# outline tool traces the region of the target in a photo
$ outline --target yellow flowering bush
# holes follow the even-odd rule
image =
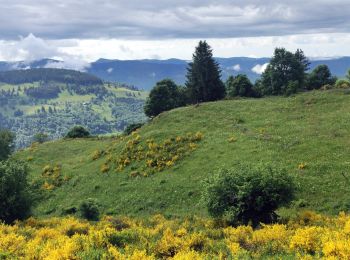
[[[143,140],[141,136],[136,132],[132,132],[131,137],[126,142],[125,146],[121,152],[122,153],[116,152],[117,156],[113,157],[113,147],[108,148],[106,152],[95,151],[92,157],[97,159],[104,155],[108,155],[107,159],[101,168],[101,172],[107,172],[114,167],[117,171],[121,171],[127,167],[136,164],[138,169],[142,174],[133,171],[129,176],[134,177],[141,176],[146,177],[155,172],[163,171],[165,169],[173,167],[180,159],[192,152],[198,148],[198,143],[202,140],[204,136],[202,132],[192,133],[188,133],[183,136],[179,136],[172,138],[165,139],[164,141],[159,143],[152,139]]]
[[[53,166],[48,164],[44,166],[42,170],[42,174],[41,174],[44,181],[43,186],[42,184],[42,189],[47,190],[52,190],[56,188],[56,187],[60,187],[63,183],[67,182],[70,178],[69,176],[63,176],[62,173],[62,169],[61,165],[57,164]]]
[[[249,226],[228,227],[225,223],[193,217],[189,219],[167,219],[161,215],[157,215],[145,220],[135,219],[124,217],[104,217],[100,222],[90,222],[72,217],[62,218],[37,219],[31,218],[22,222],[17,222],[12,225],[0,224],[0,258],[5,259],[126,259],[199,259],[249,259],[256,258],[267,259],[271,258],[306,259],[324,258],[331,259],[350,259],[350,241],[349,230],[350,216],[343,213],[336,217],[322,217],[306,222],[298,218],[293,220],[286,224],[280,224],[262,225],[255,229]]]

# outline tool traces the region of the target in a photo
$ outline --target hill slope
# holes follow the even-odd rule
[[[206,214],[205,210],[200,203],[201,181],[221,168],[234,166],[237,162],[252,164],[261,162],[286,167],[295,177],[299,187],[298,196],[309,208],[327,213],[332,213],[350,209],[349,171],[350,163],[350,96],[348,91],[341,90],[302,93],[290,98],[276,97],[257,99],[242,99],[209,103],[177,109],[162,114],[137,132],[140,137],[91,139],[85,140],[61,140],[44,144],[17,153],[16,157],[29,160],[32,179],[43,182],[43,176],[48,168],[57,166],[61,175],[66,177],[61,186],[44,192],[44,199],[36,206],[34,213],[39,216],[48,215],[59,215],[78,206],[81,201],[87,198],[96,198],[100,204],[103,213],[124,214],[144,216],[160,212],[171,215]],[[169,139],[184,136],[189,132],[194,133],[198,131],[203,132],[204,138],[196,143],[197,148],[175,162],[175,165],[147,177],[133,177],[145,165],[145,161],[133,162],[123,170],[118,172],[113,168],[102,174],[104,164],[108,161],[120,158],[120,152],[132,143],[127,141],[138,139],[143,144],[150,139],[160,142]],[[299,169],[300,163],[306,164],[305,169]]]

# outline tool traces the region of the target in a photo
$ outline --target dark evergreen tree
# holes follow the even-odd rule
[[[295,54],[296,59],[303,65],[304,69],[305,72],[309,70],[310,62],[301,49],[297,49],[296,53]]]
[[[192,103],[196,103],[209,101],[213,101],[221,99],[225,96],[225,87],[221,79],[221,72],[218,63],[214,60],[211,47],[207,43],[206,41],[200,41],[193,55],[192,62],[188,65],[187,79],[186,86],[188,90],[190,102]]]

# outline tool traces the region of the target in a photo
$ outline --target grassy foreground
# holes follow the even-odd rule
[[[337,217],[331,218],[309,212],[305,212],[296,219],[286,224],[265,225],[255,231],[249,226],[229,227],[222,223],[217,223],[211,220],[192,218],[180,221],[175,219],[169,220],[160,215],[154,216],[146,221],[141,221],[128,218],[120,218],[107,217],[95,224],[73,218],[50,218],[43,220],[29,219],[11,226],[0,224],[0,259],[7,259],[105,259],[129,259],[133,260],[146,259],[176,259],[180,260],[219,259],[319,259],[323,258],[332,259],[350,259],[350,217],[342,213]]]
[[[209,103],[177,109],[162,114],[140,129],[136,137],[77,140],[61,140],[40,145],[19,152],[15,156],[28,161],[32,180],[44,182],[48,171],[61,177],[59,185],[43,189],[43,197],[33,210],[34,216],[59,216],[78,208],[79,203],[87,198],[97,199],[102,214],[138,216],[143,217],[161,213],[167,216],[186,216],[191,215],[206,216],[206,210],[200,202],[201,190],[201,181],[221,168],[234,166],[237,162],[249,164],[264,163],[285,167],[295,178],[298,185],[297,199],[293,205],[296,211],[303,207],[329,214],[334,214],[350,208],[350,156],[350,94],[345,90],[305,92],[292,97],[273,97],[258,99],[242,99]],[[154,169],[143,178],[143,173],[150,163],[144,154],[148,152],[153,153],[152,146],[166,147],[168,142],[175,142],[168,145],[180,152],[165,160],[161,173]],[[176,146],[176,138],[186,136],[188,132],[195,133],[199,132],[204,136],[193,146],[192,141],[184,142],[182,147]],[[136,159],[130,158],[118,172],[118,160],[129,151],[128,144]],[[167,149],[162,149],[163,155]]]

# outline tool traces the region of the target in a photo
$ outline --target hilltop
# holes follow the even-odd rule
[[[83,125],[89,129],[93,135],[121,132],[129,123],[144,121],[143,106],[147,93],[123,84],[104,82],[99,78],[90,74],[72,70],[41,68],[0,72],[0,126],[11,130],[16,133],[16,146],[19,148],[27,146],[33,141],[33,136],[38,133],[47,133],[50,139],[56,139],[62,137],[73,125]]]
[[[350,99],[349,90],[330,90],[326,91],[313,91],[289,97],[269,97],[258,99],[239,99],[205,103],[176,109],[163,113],[141,128],[132,136],[120,137],[62,140],[36,145],[17,153],[15,157],[27,160],[29,164],[31,180],[42,185],[47,179],[48,173],[55,172],[60,179],[59,186],[43,186],[42,198],[33,210],[35,216],[63,215],[74,212],[80,203],[87,198],[94,198],[98,200],[102,214],[119,214],[145,217],[160,212],[168,216],[207,215],[206,210],[200,202],[202,181],[221,168],[231,167],[238,163],[252,164],[266,163],[284,167],[295,177],[298,187],[297,198],[288,212],[300,207],[307,208],[328,214],[333,214],[350,208],[349,202],[350,196],[348,184],[349,178],[349,169]],[[181,144],[176,147],[180,152],[172,163],[166,164],[163,171],[148,172],[153,163],[142,158],[143,153],[156,151],[160,144],[171,149],[177,142]],[[131,151],[141,160],[126,162],[125,151]],[[120,162],[126,165],[117,171]]]

